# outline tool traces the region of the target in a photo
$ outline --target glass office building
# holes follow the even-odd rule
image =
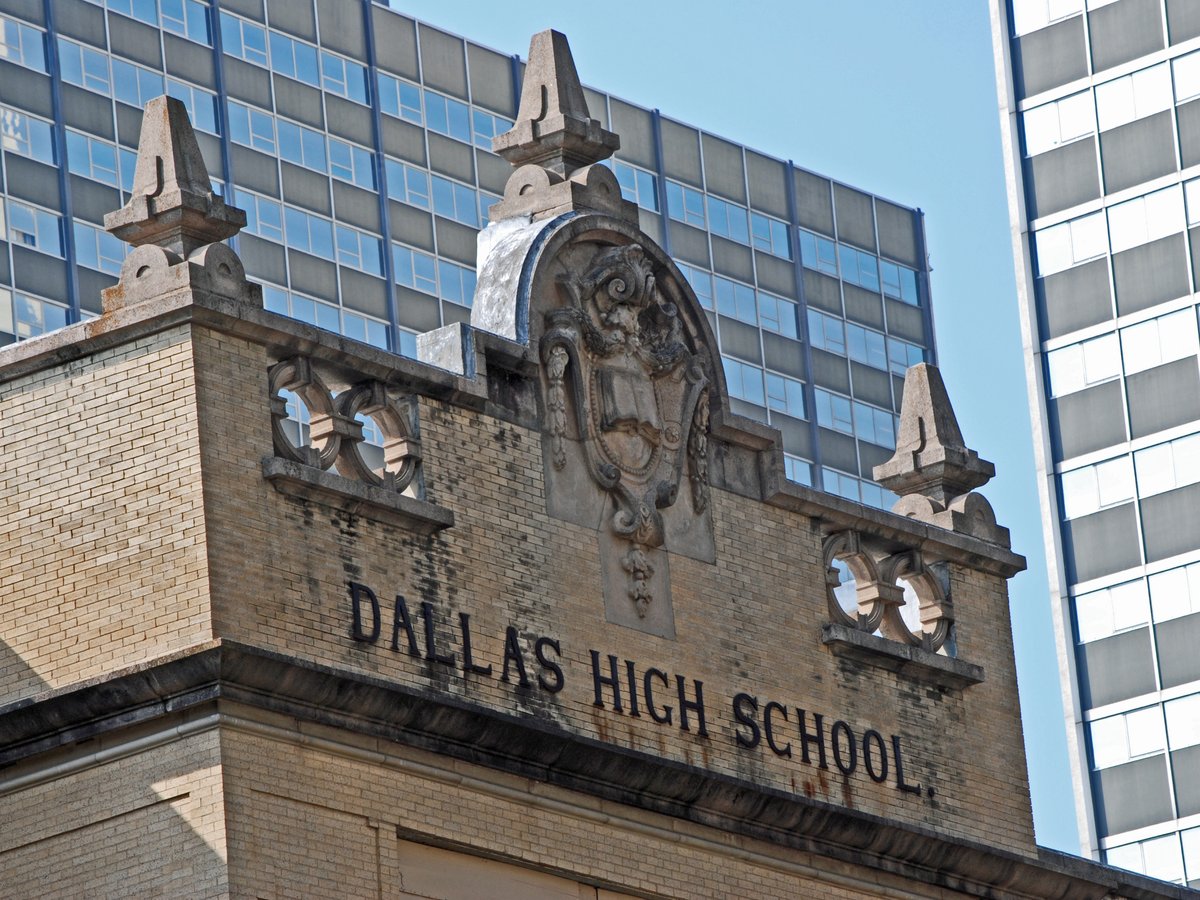
[[[1200,602],[1200,371],[1197,360],[1197,297],[1200,275],[1200,4],[1186,0],[992,0],[993,32],[1039,478],[1083,849],[1113,865],[1200,887]]]
[[[127,247],[102,230],[103,215],[122,206],[131,184],[142,104],[165,91],[187,104],[215,184],[248,215],[248,227],[234,240],[251,278],[263,284],[267,308],[412,356],[417,333],[469,318],[475,280],[476,238],[512,169],[490,151],[492,137],[510,128],[517,104],[522,61],[433,28],[372,0],[0,0],[0,128],[4,175],[0,230],[0,343],[23,339],[99,312],[100,290],[114,282]],[[622,148],[611,163],[627,197],[640,207],[642,225],[677,261],[711,315],[737,411],[774,424],[783,434],[789,478],[874,505],[889,506],[893,498],[870,480],[873,466],[892,456],[904,369],[919,360],[935,361],[922,214],[602,93],[587,91],[592,114],[621,136]]]

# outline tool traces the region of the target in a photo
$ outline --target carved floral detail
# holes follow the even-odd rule
[[[709,407],[709,395],[707,390],[702,393],[693,413],[692,427],[689,433],[688,448],[689,474],[693,498],[693,505],[697,512],[702,512],[707,508],[709,495],[707,452],[710,414]]]
[[[547,401],[547,425],[552,438],[552,463],[557,470],[564,468],[566,461],[565,447],[564,443],[567,425],[566,400],[564,384],[564,375],[568,361],[568,354],[562,346],[555,346],[550,349],[547,361],[547,377],[549,385]]]
[[[644,618],[649,605],[653,599],[653,594],[648,583],[654,572],[654,568],[648,559],[641,545],[635,543],[621,560],[622,566],[629,575],[630,585],[627,593],[634,604],[639,617]]]

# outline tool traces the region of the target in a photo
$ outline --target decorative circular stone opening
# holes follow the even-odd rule
[[[939,580],[914,550],[888,558],[881,565],[882,574],[903,590],[903,602],[888,610],[881,625],[881,630],[886,637],[944,655],[953,655],[952,629],[953,625],[952,605]]]

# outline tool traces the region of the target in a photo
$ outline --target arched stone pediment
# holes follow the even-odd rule
[[[570,212],[546,221],[506,228],[502,221],[482,260],[472,324],[528,345],[538,358],[548,512],[557,518],[598,531],[603,546],[605,591],[610,619],[662,634],[673,633],[669,609],[668,552],[711,562],[715,557],[709,502],[708,435],[713,403],[724,403],[725,385],[717,345],[702,307],[678,267],[652,239],[628,222],[604,214]]]

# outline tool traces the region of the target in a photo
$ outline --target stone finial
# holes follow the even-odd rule
[[[246,223],[245,212],[226,204],[214,191],[184,104],[169,96],[160,96],[147,103],[144,111],[131,199],[123,208],[105,216],[105,228],[120,239],[135,246],[154,243],[186,259],[197,248],[221,241],[237,233]]]
[[[603,128],[599,121],[591,117],[566,37],[560,32],[547,30],[532,36],[517,119],[512,129],[493,138],[493,150],[516,167],[532,163],[566,178],[575,170],[607,158],[620,147],[618,135]]]
[[[532,37],[517,119],[512,129],[493,138],[493,149],[517,168],[507,182],[503,199],[492,207],[489,216],[493,222],[518,217],[535,220],[581,209],[608,214],[632,223],[637,223],[637,206],[623,199],[616,178],[608,168],[595,164],[611,156],[620,146],[619,138],[591,117],[565,35],[549,29]]]
[[[995,467],[966,446],[941,375],[936,367],[925,362],[909,368],[906,374],[896,451],[893,457],[873,470],[875,480],[901,497],[892,510],[951,530],[962,532],[1005,546],[1009,546],[1008,531],[997,524],[988,500],[973,490],[987,483],[995,474]]]
[[[261,306],[261,288],[246,281],[244,269],[235,251],[220,242],[234,235],[247,223],[245,212],[228,204],[212,190],[211,181],[185,106],[175,98],[161,96],[148,102],[144,110],[131,198],[123,208],[105,216],[105,227],[110,233],[137,248],[126,257],[118,284],[102,292],[106,311],[187,289],[238,299]]]

